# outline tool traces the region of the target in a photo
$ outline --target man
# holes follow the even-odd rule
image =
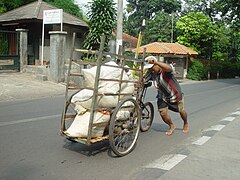
[[[173,73],[175,73],[175,67],[174,67],[176,63],[175,62],[171,62],[170,65],[172,68],[173,69]]]
[[[183,133],[188,133],[189,131],[189,127],[187,119],[187,113],[184,109],[184,103],[183,94],[180,86],[173,74],[173,67],[168,64],[162,62],[158,62],[156,58],[154,56],[150,56],[145,59],[146,60],[146,64],[143,68],[148,70],[144,76],[144,81],[148,81],[151,80],[155,81],[155,85],[158,91],[157,100],[158,109],[160,114],[160,115],[165,123],[168,124],[169,128],[167,132],[166,131],[166,135],[172,135],[176,127],[171,120],[171,118],[168,114],[168,109],[179,113],[183,121]]]

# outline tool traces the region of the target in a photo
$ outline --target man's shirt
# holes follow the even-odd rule
[[[158,94],[157,98],[165,99],[168,102],[172,103],[179,102],[182,98],[182,91],[180,86],[173,74],[173,70],[172,72],[167,72],[163,71],[159,74],[157,74],[153,72],[150,71],[152,70],[148,70],[146,74],[144,75],[144,79],[147,81],[151,80],[157,82],[155,83],[157,90],[158,88]]]

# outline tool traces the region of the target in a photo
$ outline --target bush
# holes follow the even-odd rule
[[[208,72],[210,72],[210,79],[223,78],[235,78],[236,76],[240,76],[240,62],[235,63],[227,62],[213,62],[210,66],[210,64],[203,65],[201,62],[197,61],[192,61],[194,62],[191,62],[189,67],[187,77],[188,79],[197,80],[202,80],[207,79],[208,75]],[[218,75],[219,73],[219,77]]]
[[[240,62],[236,63],[227,62],[223,62],[221,65],[220,76],[222,78],[234,78],[236,76],[240,76]]]
[[[189,79],[196,80],[200,80],[207,79],[207,68],[205,68],[201,62],[197,61],[191,61],[190,64],[186,78],[187,77]]]

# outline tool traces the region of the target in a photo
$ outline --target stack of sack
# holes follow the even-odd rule
[[[66,132],[67,136],[76,137],[87,137],[88,133],[88,129],[90,118],[90,112],[92,101],[93,94],[93,90],[86,89],[88,88],[94,88],[95,79],[96,75],[96,71],[97,67],[95,66],[89,69],[83,69],[82,71],[85,79],[84,84],[85,89],[83,89],[76,94],[72,97],[71,102],[75,104],[75,109],[77,114],[73,122]],[[99,81],[98,93],[103,94],[117,94],[112,96],[106,95],[98,96],[96,103],[96,108],[107,108],[116,107],[118,103],[118,93],[129,93],[133,94],[134,90],[134,83],[122,83],[120,88],[119,82],[113,81]],[[111,67],[102,65],[100,73],[100,78],[109,79],[120,80],[121,78],[122,69],[120,68]],[[108,124],[110,117],[110,113],[105,111],[97,112],[96,110],[94,113],[93,123],[100,123],[104,122]],[[99,137],[103,136],[104,130],[106,126],[96,126],[92,128],[92,137]],[[124,70],[122,80],[129,80],[129,77]],[[111,61],[105,64],[116,66],[119,66],[115,62]],[[120,99],[124,98],[126,96],[121,96]]]

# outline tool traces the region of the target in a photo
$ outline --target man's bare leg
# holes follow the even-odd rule
[[[172,135],[176,127],[173,123],[172,124],[171,118],[167,113],[168,109],[166,108],[159,110],[160,115],[165,123],[169,125],[169,129],[165,134],[169,136]]]
[[[180,115],[184,123],[183,128],[182,132],[183,130],[183,133],[188,133],[189,131],[189,125],[187,119],[187,112],[184,110],[180,112]]]

